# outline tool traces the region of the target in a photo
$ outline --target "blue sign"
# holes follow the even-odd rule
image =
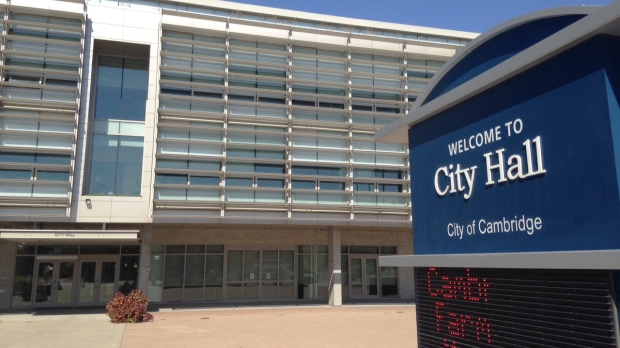
[[[620,249],[620,110],[618,99],[620,92],[620,42],[616,37],[600,36],[586,42],[411,128],[409,132],[410,145],[414,247],[414,254],[484,253]]]

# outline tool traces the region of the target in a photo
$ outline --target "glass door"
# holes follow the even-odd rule
[[[263,250],[262,267],[261,300],[294,299],[294,250]]]
[[[373,256],[350,256],[349,274],[350,278],[349,285],[349,293],[351,298],[379,298],[378,267],[377,258]]]
[[[244,255],[244,262],[243,285],[243,299],[259,299],[260,295],[259,291],[260,273],[259,266],[260,268],[260,250],[245,250]]]
[[[262,271],[262,299],[269,300],[274,300],[278,298],[278,250],[263,250]]]
[[[39,260],[36,267],[37,271],[36,287],[33,287],[35,303],[34,306],[72,306],[74,302],[74,275],[75,261],[69,260]]]
[[[80,262],[80,281],[78,289],[78,305],[98,305],[107,303],[114,295],[118,286],[117,284],[118,260],[84,260]]]

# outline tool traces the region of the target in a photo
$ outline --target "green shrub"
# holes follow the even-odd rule
[[[126,297],[123,293],[119,292],[107,303],[106,310],[107,314],[113,323],[132,323],[149,321],[153,321],[153,316],[147,312],[148,298],[142,290],[132,290]]]

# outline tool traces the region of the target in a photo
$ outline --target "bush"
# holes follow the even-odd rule
[[[119,292],[107,303],[106,310],[107,314],[113,323],[132,323],[149,321],[153,321],[153,316],[147,312],[148,298],[142,290],[132,290],[126,297],[123,293]]]

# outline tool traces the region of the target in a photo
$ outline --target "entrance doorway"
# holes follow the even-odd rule
[[[349,281],[350,291],[350,298],[365,299],[373,299],[379,297],[378,270],[377,256],[350,256],[349,259],[350,264],[349,269],[350,283]]]
[[[227,258],[226,283],[226,300],[277,300],[294,298],[294,250],[260,249],[247,249],[245,250],[228,250]]]
[[[75,291],[74,287],[75,281],[74,273],[76,264],[76,260],[44,260],[37,260],[36,271],[37,269],[36,282],[36,286],[33,287],[34,297],[34,305],[39,307],[52,306],[72,306],[74,302]]]
[[[92,305],[101,305],[106,303],[113,297],[117,290],[118,286],[117,280],[119,268],[117,259],[109,258],[105,259],[80,260],[80,274],[77,299],[79,305],[83,306]]]

